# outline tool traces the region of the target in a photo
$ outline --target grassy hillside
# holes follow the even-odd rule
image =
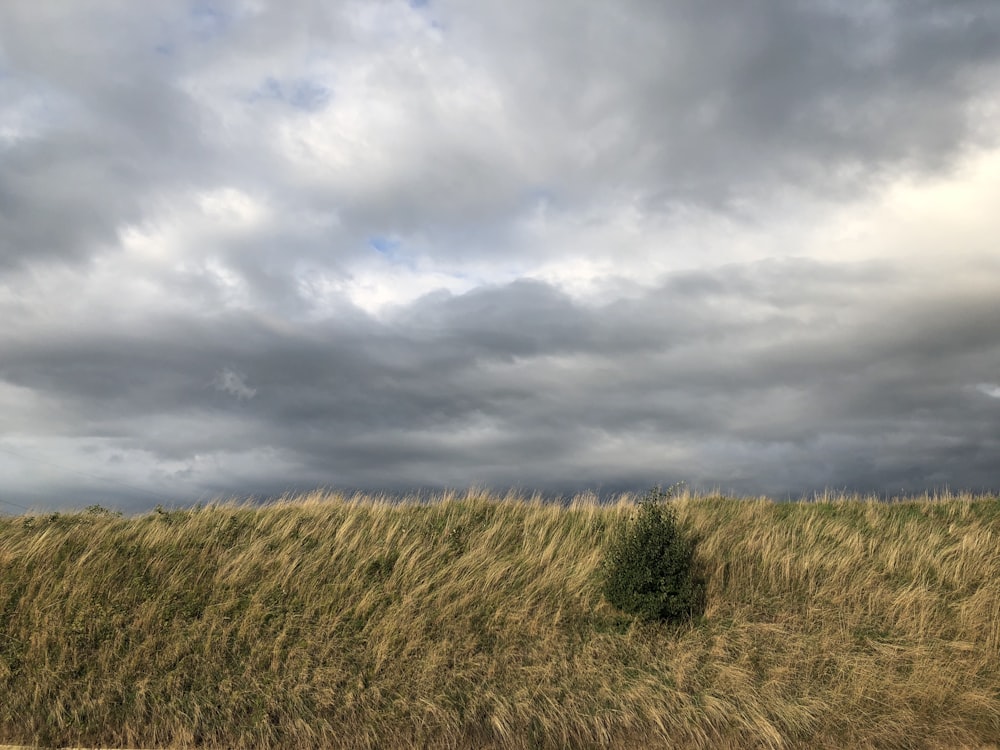
[[[1000,742],[1000,500],[952,496],[889,505],[849,499],[790,504],[690,496],[675,501],[679,519],[698,538],[697,557],[708,583],[705,618],[678,627],[639,623],[615,611],[600,596],[600,562],[612,529],[635,510],[630,501],[604,507],[582,499],[567,507],[471,494],[399,504],[318,494],[262,508],[229,504],[122,519],[100,511],[0,518],[0,742],[127,747],[803,747],[981,747]]]

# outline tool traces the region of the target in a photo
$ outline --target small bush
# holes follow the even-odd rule
[[[637,516],[622,527],[612,539],[604,561],[604,595],[612,605],[630,614],[638,615],[648,620],[677,621],[699,614],[703,608],[704,586],[695,574],[693,562],[695,541],[684,537],[677,524],[675,511],[665,503],[671,495],[671,490],[664,491],[658,488],[646,493],[639,505]]]

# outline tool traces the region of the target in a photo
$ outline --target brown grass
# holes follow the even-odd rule
[[[635,509],[630,498],[606,507],[582,497],[569,506],[470,492],[421,503],[317,493],[261,508],[232,503],[125,518],[94,512],[0,518],[0,742],[56,746],[283,748],[392,747],[666,747],[859,748],[984,747],[1000,742],[1000,499],[952,495],[890,504],[845,497],[795,503],[684,496],[675,501],[680,521],[698,538],[698,561],[708,582],[706,616],[678,627],[635,622],[601,600],[600,561],[610,532]]]

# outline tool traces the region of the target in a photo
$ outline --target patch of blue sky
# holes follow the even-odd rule
[[[217,3],[210,0],[195,0],[189,6],[189,15],[196,38],[204,40],[222,35],[230,26],[231,18]]]
[[[381,255],[391,260],[397,260],[397,252],[402,244],[397,237],[377,235],[369,238],[368,243],[371,248]]]
[[[315,111],[323,109],[330,101],[332,93],[327,87],[315,81],[307,79],[299,79],[293,82],[288,93],[287,100],[293,107],[309,111]]]
[[[546,186],[534,186],[526,189],[521,192],[521,198],[522,204],[528,207],[535,208],[541,206],[551,206],[556,202],[557,194],[553,188]]]
[[[324,85],[314,80],[306,78],[299,78],[287,81],[282,81],[273,77],[269,77],[248,97],[251,102],[264,100],[279,101],[283,102],[294,108],[310,112],[318,111],[324,109],[332,97],[332,92]]]
[[[431,0],[407,0],[410,9],[419,13],[423,16],[425,21],[429,26],[437,31],[442,32],[446,31],[445,25],[440,21],[432,16]]]

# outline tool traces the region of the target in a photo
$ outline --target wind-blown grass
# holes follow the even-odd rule
[[[795,504],[684,495],[674,501],[680,524],[698,539],[696,558],[707,584],[705,617],[677,627],[635,622],[601,599],[600,563],[613,529],[635,510],[630,500],[604,506],[584,497],[567,506],[471,492],[420,504],[318,493],[265,507],[225,504],[125,518],[94,512],[0,518],[0,741],[49,745],[254,748],[329,747],[983,747],[1000,740],[1000,499],[951,496],[888,504],[847,497]]]

